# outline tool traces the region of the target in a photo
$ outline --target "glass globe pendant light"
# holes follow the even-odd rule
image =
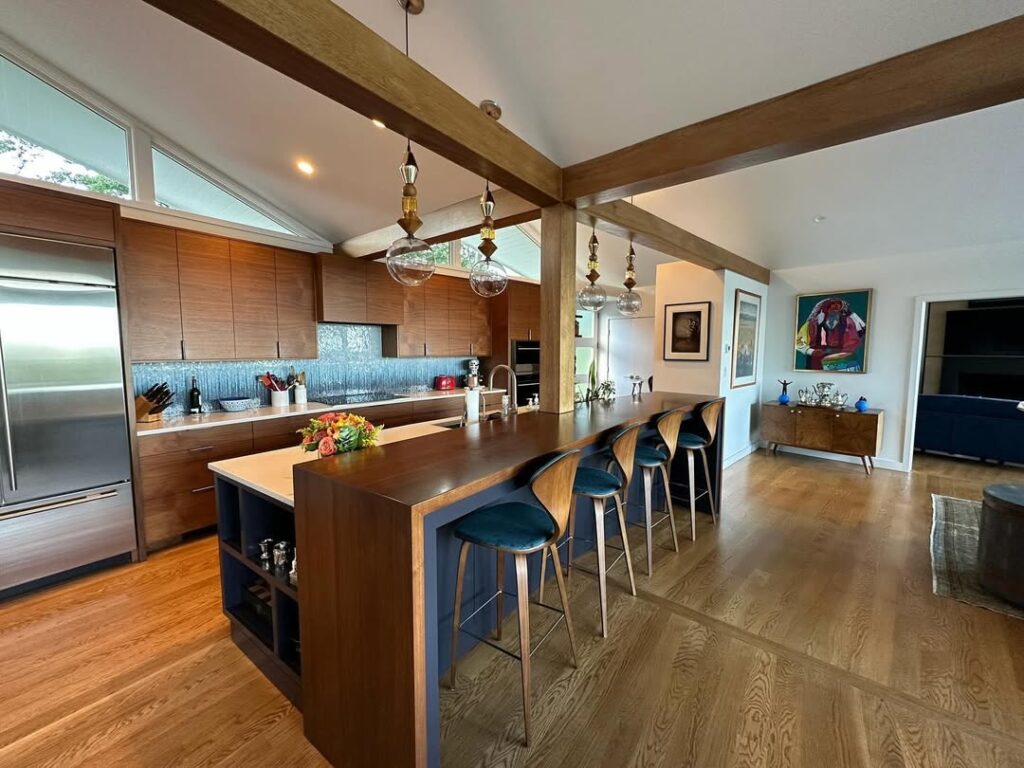
[[[493,216],[495,202],[487,181],[485,185],[485,192],[480,201],[483,218],[481,230],[481,242],[478,248],[483,255],[472,267],[469,277],[470,286],[474,292],[482,297],[489,298],[501,294],[507,286],[508,276],[504,267],[491,258],[498,246],[494,243],[495,235]]]
[[[407,138],[407,149],[399,171],[404,183],[402,201],[402,216],[397,222],[406,234],[392,243],[387,250],[385,261],[389,274],[398,282],[406,286],[414,287],[424,284],[434,273],[436,265],[429,244],[415,236],[415,232],[423,224],[418,215],[417,191],[415,184],[419,171],[415,158],[411,150],[411,143]],[[408,1],[403,4],[405,11],[405,56],[409,57],[409,15],[412,3]]]
[[[393,279],[404,285],[412,287],[421,285],[433,275],[436,266],[429,244],[415,237],[415,232],[423,224],[418,215],[417,191],[414,183],[418,175],[418,166],[411,151],[411,145],[407,143],[407,148],[404,160],[399,169],[404,182],[402,202],[402,216],[397,222],[407,235],[394,241],[387,250],[385,262],[388,270]]]
[[[623,284],[626,290],[617,297],[616,305],[619,312],[626,316],[634,316],[639,313],[642,308],[642,297],[632,289],[636,286],[635,259],[635,252],[631,241],[627,255],[626,264],[625,279]]]
[[[603,308],[607,300],[605,289],[596,283],[600,276],[598,270],[598,257],[597,252],[599,243],[594,230],[588,244],[589,253],[587,280],[590,282],[577,293],[577,307],[585,311],[598,312]]]

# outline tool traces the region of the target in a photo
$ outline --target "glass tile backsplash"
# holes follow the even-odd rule
[[[375,326],[338,324],[319,324],[318,328],[319,358],[298,360],[206,361],[179,361],[160,363],[136,363],[132,365],[135,393],[140,394],[155,384],[166,381],[175,394],[174,403],[165,413],[169,416],[182,414],[192,375],[196,377],[203,395],[204,410],[220,410],[219,399],[257,397],[265,404],[269,404],[269,394],[256,379],[257,375],[269,371],[284,379],[290,367],[306,372],[308,399],[314,402],[318,395],[383,391],[392,392],[406,390],[414,386],[432,386],[434,377],[443,374],[464,375],[467,371],[467,358],[427,358],[399,359],[382,357],[381,327]]]

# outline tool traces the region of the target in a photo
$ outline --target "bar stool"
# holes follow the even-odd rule
[[[681,408],[666,412],[657,419],[656,425],[658,436],[639,441],[636,450],[636,463],[641,469],[644,493],[644,524],[646,540],[648,575],[653,575],[653,528],[668,519],[671,528],[674,551],[678,552],[678,540],[670,489],[669,468],[674,457],[680,433],[680,427],[687,409]],[[655,472],[661,472],[666,500],[666,514],[656,521],[653,520],[653,509],[652,494]]]
[[[521,664],[525,743],[529,747],[530,725],[530,664],[529,593],[527,555],[536,551],[550,549],[557,559],[556,543],[566,528],[572,500],[573,482],[581,456],[579,450],[572,450],[554,457],[537,470],[530,479],[530,488],[542,506],[516,501],[498,503],[475,510],[459,521],[454,530],[455,536],[462,540],[459,557],[452,631],[450,685],[454,688],[456,676],[458,634],[460,630],[519,660]],[[500,640],[504,578],[504,554],[513,554],[516,572],[520,650],[518,655],[463,628],[460,618],[463,586],[468,553],[471,543],[497,551],[498,591],[465,620],[469,620],[497,598],[497,636]],[[540,606],[561,613],[564,618],[569,640],[572,665],[576,666],[575,640],[566,590],[561,570],[555,568],[562,610],[538,602]]]
[[[695,540],[695,526],[696,500],[707,494],[713,523],[717,523],[717,515],[706,449],[712,445],[715,439],[719,417],[723,407],[723,400],[718,400],[701,404],[699,414],[708,436],[704,436],[686,431],[680,432],[677,445],[687,451],[691,522],[691,536]],[[699,494],[695,492],[695,451],[699,451],[702,459],[707,489]]]
[[[636,446],[642,424],[621,430],[612,438],[609,448],[611,454],[607,470],[588,467],[578,467],[573,487],[573,503],[570,511],[568,536],[564,543],[567,550],[566,577],[570,577],[573,566],[573,544],[576,538],[576,505],[577,499],[581,496],[591,499],[593,503],[595,530],[595,546],[598,563],[598,569],[596,573],[580,566],[574,566],[580,570],[598,576],[602,636],[607,638],[607,594],[606,573],[625,556],[631,594],[636,596],[636,588],[627,535],[623,497],[619,494],[629,486],[633,474]],[[615,503],[622,542],[621,552],[612,563],[606,565],[605,516],[612,511],[605,506],[608,499],[612,499]],[[542,554],[540,597],[542,602],[546,575],[547,551]],[[621,478],[612,472],[618,468]],[[560,563],[556,560],[556,570],[560,570]]]

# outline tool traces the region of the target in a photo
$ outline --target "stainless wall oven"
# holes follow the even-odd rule
[[[525,405],[534,394],[539,397],[540,389],[540,342],[535,340],[517,340],[512,342],[512,367],[516,374],[517,380],[517,406]]]
[[[0,594],[9,588],[132,551],[136,549],[128,426],[113,251],[108,249],[12,235],[0,235]]]

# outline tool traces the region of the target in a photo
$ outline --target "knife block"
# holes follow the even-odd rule
[[[136,396],[135,401],[136,423],[151,423],[163,421],[163,413],[151,414],[149,411],[152,406],[152,404],[142,396]]]

